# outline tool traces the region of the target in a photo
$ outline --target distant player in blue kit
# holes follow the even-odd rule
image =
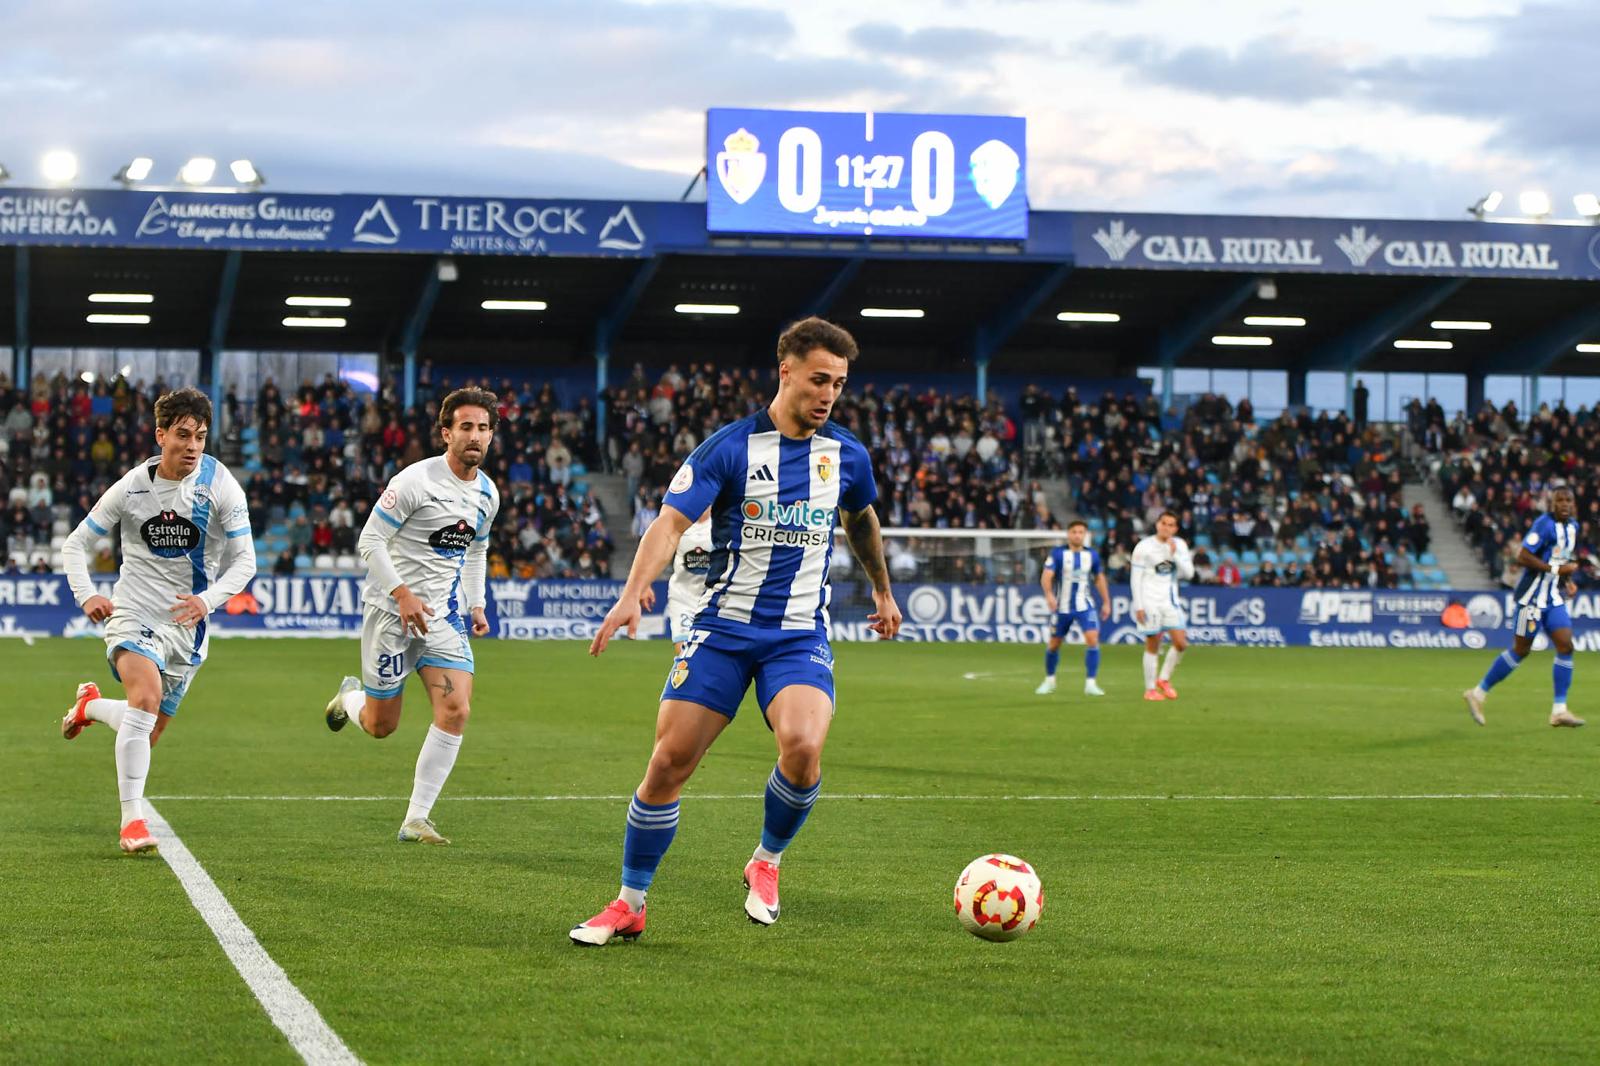
[[[1524,570],[1513,595],[1517,606],[1513,621],[1515,635],[1512,649],[1497,657],[1480,683],[1462,694],[1472,717],[1479,725],[1485,725],[1484,706],[1489,690],[1508,676],[1531,651],[1536,636],[1542,628],[1556,651],[1553,667],[1553,702],[1549,724],[1559,727],[1580,727],[1585,722],[1567,710],[1567,699],[1573,675],[1573,646],[1571,620],[1565,598],[1577,592],[1569,577],[1582,565],[1576,558],[1579,530],[1574,495],[1570,489],[1559,488],[1551,496],[1551,512],[1539,517],[1522,541],[1517,560]]]
[[[885,640],[897,635],[902,615],[892,596],[874,502],[876,491],[869,452],[849,433],[828,420],[858,349],[848,331],[813,316],[791,325],[777,340],[779,387],[770,407],[712,433],[690,456],[672,479],[660,513],[641,541],[626,583],[589,649],[597,657],[621,628],[636,636],[642,612],[653,600],[650,587],[694,519],[711,508],[711,558],[694,619],[661,693],[653,754],[627,810],[619,897],[569,933],[574,944],[600,946],[617,937],[632,940],[645,930],[645,895],[676,831],[681,791],[709,747],[733,718],[751,682],[779,755],[766,784],[761,839],[744,871],[746,916],[758,925],[772,925],[779,917],[778,878],[781,855],[799,831],[820,791],[820,756],[834,713],[833,657],[827,634],[829,590],[826,580],[839,512],[853,551],[873,586],[872,628]]]
[[[1086,677],[1084,692],[1091,697],[1106,695],[1096,681],[1100,657],[1099,644],[1099,622],[1110,618],[1110,596],[1100,557],[1096,551],[1084,547],[1088,531],[1086,523],[1075,519],[1067,528],[1067,545],[1053,547],[1043,569],[1041,585],[1055,621],[1045,658],[1046,674],[1035,694],[1044,695],[1055,692],[1061,644],[1074,622],[1079,626],[1086,644],[1085,661]]]

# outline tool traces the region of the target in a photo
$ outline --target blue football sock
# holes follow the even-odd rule
[[[1046,673],[1048,677],[1054,677],[1056,673],[1060,658],[1060,652],[1057,648],[1056,650],[1047,650],[1045,657]]]
[[[1522,662],[1522,658],[1517,655],[1514,650],[1508,649],[1495,659],[1480,683],[1480,687],[1486,692],[1502,681]]]
[[[1086,678],[1091,681],[1096,678],[1100,662],[1101,653],[1099,647],[1086,648],[1085,659]]]
[[[1556,655],[1553,665],[1554,703],[1564,704],[1567,699],[1573,677],[1573,661],[1570,655]]]
[[[659,865],[674,837],[679,818],[679,804],[676,800],[668,804],[654,805],[644,803],[635,795],[629,804],[624,841],[621,883],[625,887],[642,892],[648,889]]]
[[[764,800],[765,814],[762,836],[762,847],[771,853],[780,853],[789,845],[804,823],[820,791],[820,780],[808,788],[799,788],[788,781],[775,765],[766,787]]]

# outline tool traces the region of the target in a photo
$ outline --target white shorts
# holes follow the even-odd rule
[[[151,625],[130,616],[114,614],[105,627],[107,658],[113,677],[122,682],[116,667],[116,653],[124,648],[154,662],[161,674],[162,694],[159,711],[169,717],[175,715],[195,672],[204,661],[209,648],[204,620],[193,629],[174,622]]]
[[[1182,608],[1171,604],[1165,604],[1152,609],[1147,609],[1145,613],[1146,617],[1143,623],[1135,623],[1140,635],[1149,636],[1170,630],[1184,630],[1187,626],[1187,616]]]
[[[671,640],[675,643],[681,643],[688,640],[698,608],[698,597],[692,600],[682,599],[672,596],[669,591],[666,610]]]
[[[427,635],[404,632],[397,614],[366,604],[361,639],[361,677],[366,694],[379,699],[388,699],[401,694],[406,679],[413,670],[423,665],[474,672],[474,662],[466,622],[458,615],[429,618]]]

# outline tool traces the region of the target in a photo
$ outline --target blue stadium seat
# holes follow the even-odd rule
[[[295,557],[295,562],[297,569],[308,570],[313,567],[313,560],[310,555],[302,553]]]
[[[1430,551],[1425,551],[1419,556],[1417,561],[1424,566],[1438,566],[1438,561],[1434,553]]]
[[[1271,551],[1261,553],[1260,558],[1263,563],[1269,562],[1277,565],[1280,561],[1279,555],[1275,552]]]
[[[1261,556],[1254,550],[1247,550],[1242,553],[1241,558],[1242,563],[1248,565],[1258,565],[1261,561]]]

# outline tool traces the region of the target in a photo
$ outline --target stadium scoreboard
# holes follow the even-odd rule
[[[707,112],[707,229],[713,233],[834,235],[1021,240],[1027,238],[1026,152],[1025,120],[1021,117],[712,109]]]

